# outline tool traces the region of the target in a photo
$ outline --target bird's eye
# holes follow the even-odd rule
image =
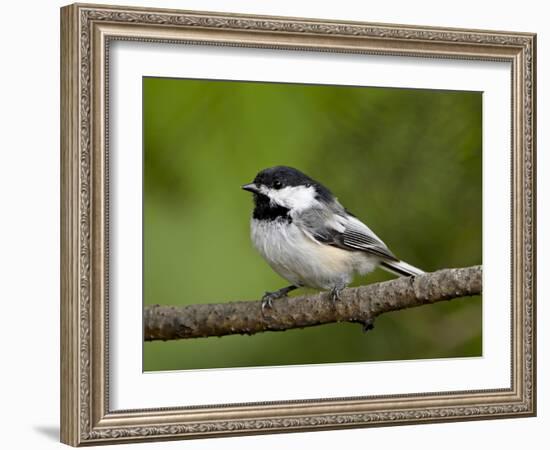
[[[279,180],[275,180],[273,184],[274,188],[276,189],[280,189],[282,186],[282,182]]]

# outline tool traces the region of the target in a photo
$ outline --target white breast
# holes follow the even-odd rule
[[[352,280],[354,271],[360,271],[364,273],[374,270],[378,262],[376,258],[372,258],[362,252],[353,252],[320,243],[305,233],[293,223],[289,224],[286,220],[264,221],[252,219],[251,224],[251,237],[254,245],[260,253],[277,273],[295,285],[326,289],[347,286]]]

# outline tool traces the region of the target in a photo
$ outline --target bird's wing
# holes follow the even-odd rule
[[[362,251],[373,254],[382,258],[395,261],[399,261],[378,236],[363,223],[348,212],[339,204],[331,209],[321,208],[313,208],[303,212],[293,219],[297,225],[301,227],[304,232],[317,241],[329,245],[352,251]]]

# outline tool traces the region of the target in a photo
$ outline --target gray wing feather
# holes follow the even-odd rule
[[[398,260],[382,241],[372,230],[348,212],[336,201],[327,208],[312,208],[302,212],[295,217],[294,220],[298,226],[308,233],[316,240],[322,243],[353,251],[363,251],[367,253],[371,253],[385,259],[396,261]]]

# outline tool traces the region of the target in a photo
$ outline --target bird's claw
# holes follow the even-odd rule
[[[335,303],[341,300],[341,294],[344,288],[336,287],[332,289],[331,288],[330,295],[331,301]]]
[[[292,285],[277,290],[272,292],[266,292],[262,298],[261,303],[262,313],[266,307],[267,308],[271,309],[273,305],[272,301],[287,296],[289,292],[290,292],[298,287],[297,285]]]
[[[266,309],[264,308],[272,309],[273,304],[272,306],[273,299],[270,294],[272,293],[267,293],[262,297],[261,302],[261,306],[262,312]]]
[[[264,308],[272,309],[273,307],[273,300],[286,296],[286,294],[284,294],[279,291],[275,291],[273,292],[266,292],[263,296],[261,300],[261,306],[262,312],[266,309]]]

